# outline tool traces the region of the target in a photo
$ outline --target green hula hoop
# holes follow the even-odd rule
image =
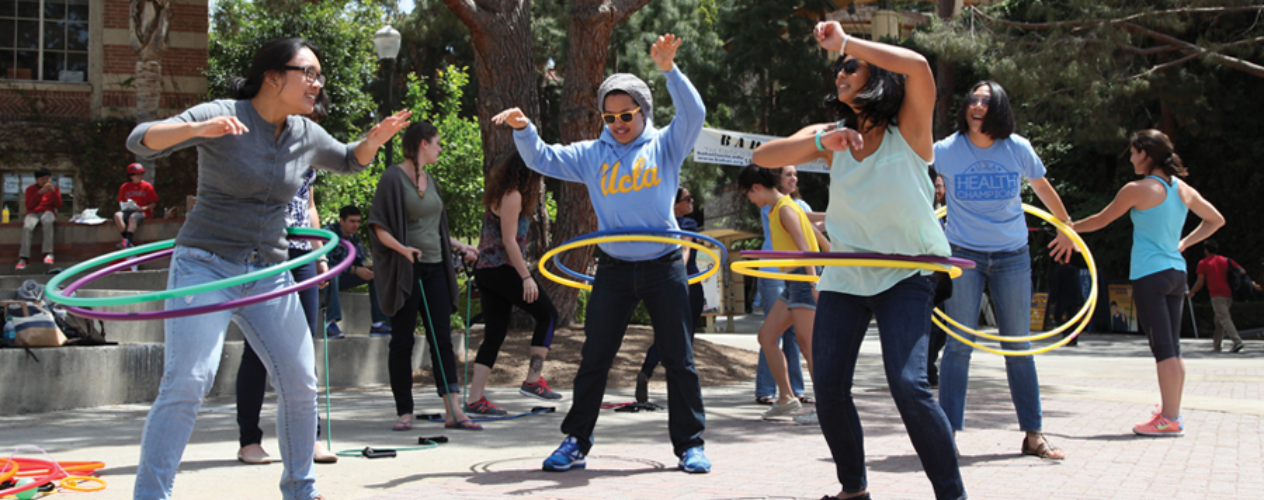
[[[120,259],[175,246],[175,239],[151,243],[106,254],[75,265],[57,275],[47,283],[45,293],[49,300],[61,304],[79,307],[97,307],[129,305],[158,300],[181,297],[223,289],[279,274],[310,263],[326,255],[339,245],[340,239],[336,234],[329,230],[310,228],[287,228],[287,235],[313,236],[328,239],[322,247],[299,258],[287,261],[281,264],[238,276],[192,286],[125,296],[92,298],[64,296],[57,288],[69,279],[94,267]]]

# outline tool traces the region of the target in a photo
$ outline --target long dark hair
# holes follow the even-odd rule
[[[1007,138],[1015,131],[1015,119],[1012,106],[1007,93],[999,83],[989,80],[984,80],[973,85],[967,94],[967,98],[963,101],[958,114],[957,129],[961,135],[966,135],[970,132],[967,118],[969,105],[969,97],[981,87],[988,86],[991,92],[986,114],[983,120],[981,132],[994,140],[999,140]]]
[[[422,141],[431,142],[435,139],[438,133],[438,129],[428,121],[422,120],[411,123],[405,131],[402,140],[402,154],[405,159],[416,162],[416,153]]]
[[[1135,131],[1131,136],[1129,142],[1132,148],[1145,151],[1153,162],[1152,168],[1162,169],[1168,176],[1187,176],[1188,172],[1179,156],[1175,153],[1173,144],[1168,136],[1162,132],[1154,129]]]
[[[847,104],[838,100],[837,87],[833,84],[844,62],[844,57],[840,56],[833,65],[830,77],[832,92],[825,97],[824,106],[832,112],[834,120],[844,121],[846,125],[864,133],[875,128],[890,125],[898,125],[898,114],[901,108],[905,92],[905,76],[884,69],[866,61],[869,68],[869,77],[865,84],[856,95],[855,101],[860,109],[859,115]],[[861,130],[862,122],[867,124]]]
[[[320,48],[304,38],[291,37],[273,39],[257,50],[245,78],[235,76],[230,83],[229,94],[232,99],[246,100],[254,98],[261,90],[268,73],[288,71],[286,67],[295,56],[304,48],[311,50],[318,60],[322,59]],[[321,113],[328,109],[328,97],[323,85],[316,98],[316,110]]]
[[[515,190],[522,194],[521,214],[528,217],[534,210],[540,195],[540,174],[528,168],[519,154],[515,150],[492,168],[487,179],[483,199],[483,204],[488,211],[494,211],[499,205],[504,195],[511,190]]]
[[[779,189],[780,179],[779,172],[775,172],[771,169],[764,168],[757,165],[751,164],[746,167],[739,173],[738,182],[740,190],[744,193],[752,189],[754,185],[760,185],[769,189]]]

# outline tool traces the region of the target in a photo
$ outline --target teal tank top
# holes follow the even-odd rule
[[[1186,262],[1178,250],[1182,229],[1189,210],[1178,195],[1179,179],[1173,177],[1170,185],[1160,177],[1151,175],[1147,178],[1154,178],[1164,185],[1167,192],[1166,197],[1161,204],[1146,210],[1131,209],[1130,217],[1134,225],[1133,244],[1131,255],[1130,280],[1135,280],[1152,274],[1170,269],[1186,272]]]
[[[928,173],[928,163],[913,151],[896,126],[888,126],[879,149],[862,161],[856,161],[850,151],[835,152],[830,167],[829,205],[826,214],[826,224],[833,252],[881,253],[886,254],[951,256],[951,251],[946,236],[935,215],[933,207],[934,187]],[[900,281],[919,273],[926,274],[931,272],[913,269],[828,266],[823,272],[818,286],[820,290],[864,296],[874,296],[892,287]]]

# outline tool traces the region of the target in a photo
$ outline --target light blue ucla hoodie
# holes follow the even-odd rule
[[[597,217],[599,230],[634,228],[677,229],[673,209],[682,163],[693,147],[703,127],[706,111],[700,95],[687,78],[675,67],[664,74],[676,113],[672,122],[662,129],[654,128],[648,119],[642,135],[627,145],[618,143],[605,126],[599,139],[564,145],[548,145],[541,140],[533,123],[513,133],[516,147],[527,166],[543,175],[586,185]],[[603,251],[616,258],[629,261],[652,260],[676,249],[679,245],[634,242],[600,243]]]

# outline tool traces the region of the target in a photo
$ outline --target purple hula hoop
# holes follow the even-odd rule
[[[347,257],[324,273],[309,279],[281,289],[258,295],[236,299],[218,304],[182,309],[145,312],[108,312],[91,310],[72,306],[64,307],[68,312],[84,318],[111,321],[137,321],[165,319],[197,315],[245,306],[269,300],[315,286],[340,273],[350,266],[356,255],[355,247],[344,238],[340,244],[349,251]],[[67,295],[101,277],[124,268],[170,255],[174,252],[174,248],[164,250],[126,261],[113,264],[92,273],[67,286],[63,293]],[[290,239],[323,239],[315,236],[290,236]]]
[[[775,251],[752,250],[740,252],[741,257],[775,259],[802,258],[849,259],[868,259],[934,263],[951,265],[963,269],[970,269],[976,267],[976,263],[970,260],[952,257],[945,257],[925,255],[921,256],[898,255],[870,253],[843,253],[821,252]]]

